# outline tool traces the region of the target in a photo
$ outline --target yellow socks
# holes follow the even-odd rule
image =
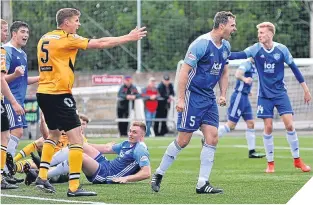
[[[80,184],[80,173],[82,169],[83,153],[83,148],[81,144],[71,144],[69,148],[69,174],[70,172],[69,179],[69,189],[73,192],[77,190]]]
[[[6,155],[7,147],[2,145],[1,146],[1,176],[2,177],[4,166],[5,168],[6,160]],[[0,180],[1,179],[2,179],[1,177]]]
[[[29,154],[37,150],[37,147],[35,142],[34,142],[32,143],[31,143],[24,147],[14,158],[14,162],[16,162],[23,158],[26,158],[24,157],[31,155]]]
[[[41,160],[39,172],[39,177],[44,180],[47,180],[48,171],[50,167],[50,163],[54,154],[54,149],[56,145],[56,144],[53,140],[49,139],[48,139],[46,140],[45,141],[43,147]]]

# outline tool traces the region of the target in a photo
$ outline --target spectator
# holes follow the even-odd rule
[[[170,82],[170,78],[168,74],[163,75],[163,79],[160,83],[157,88],[160,95],[161,99],[158,100],[158,105],[156,113],[156,118],[167,118],[168,111],[170,107],[170,102],[174,100],[174,91],[173,84]],[[166,121],[156,121],[154,124],[154,131],[156,136],[164,136],[167,132],[168,134],[168,129],[166,123]],[[159,126],[161,123],[161,127]]]
[[[158,106],[158,102],[157,98],[160,96],[158,91],[155,85],[155,78],[153,77],[152,76],[149,80],[148,86],[147,87],[143,89],[142,94],[143,100],[144,98],[145,112],[146,123],[147,129],[146,136],[149,137],[151,133],[150,129],[152,124],[152,119],[154,119],[156,115],[156,110]]]
[[[118,94],[118,99],[117,112],[118,118],[128,118],[129,116],[130,111],[129,107],[130,107],[129,103],[131,100],[132,104],[132,110],[134,107],[134,101],[135,99],[140,97],[140,95],[137,89],[132,83],[132,81],[133,81],[131,76],[125,76],[124,79],[124,83],[120,88]],[[126,137],[127,135],[129,122],[118,122],[118,127],[120,135]]]

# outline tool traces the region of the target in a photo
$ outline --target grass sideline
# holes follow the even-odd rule
[[[275,136],[274,140],[275,148],[275,173],[271,174],[265,174],[266,163],[266,159],[248,159],[248,152],[246,146],[246,141],[243,136],[239,137],[224,137],[220,140],[215,157],[215,162],[210,179],[213,185],[224,189],[224,194],[216,195],[197,195],[195,192],[195,187],[198,176],[200,162],[199,157],[201,149],[200,137],[194,137],[189,144],[180,154],[177,159],[167,172],[163,179],[160,192],[156,193],[152,192],[148,180],[136,183],[116,185],[91,185],[82,174],[81,182],[84,188],[98,193],[97,197],[90,197],[68,198],[66,194],[68,183],[54,185],[57,191],[57,194],[48,194],[40,192],[33,186],[27,186],[24,184],[20,184],[20,188],[15,190],[3,190],[2,194],[45,198],[48,199],[56,199],[69,200],[69,203],[77,203],[77,201],[126,204],[200,204],[251,204],[255,203],[260,204],[286,204],[292,197],[312,176],[312,172],[308,173],[304,173],[294,168],[288,143],[285,136]],[[165,137],[167,138],[147,138],[146,143],[149,149],[153,173],[160,162],[164,152],[168,145],[174,138]],[[312,152],[313,136],[299,136],[300,140],[300,152],[301,156],[308,165],[313,166],[313,157]],[[60,203],[64,204],[68,202],[46,201],[32,199],[14,198],[1,196],[1,204],[41,204]],[[111,141],[119,142],[126,139],[115,138],[109,139],[98,139],[94,138],[89,140],[90,143],[105,143]],[[257,137],[257,150],[263,151],[263,143],[261,137]],[[24,140],[19,144],[19,149],[31,141]],[[107,154],[109,159],[114,157]],[[24,175],[18,175],[19,178]]]

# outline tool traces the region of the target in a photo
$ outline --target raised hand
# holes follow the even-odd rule
[[[131,39],[132,41],[136,41],[141,39],[147,35],[146,27],[137,28],[137,27],[131,31],[128,35]]]

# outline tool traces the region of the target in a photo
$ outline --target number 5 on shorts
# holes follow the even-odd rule
[[[190,116],[190,120],[191,122],[189,124],[192,128],[195,124],[195,116]]]

